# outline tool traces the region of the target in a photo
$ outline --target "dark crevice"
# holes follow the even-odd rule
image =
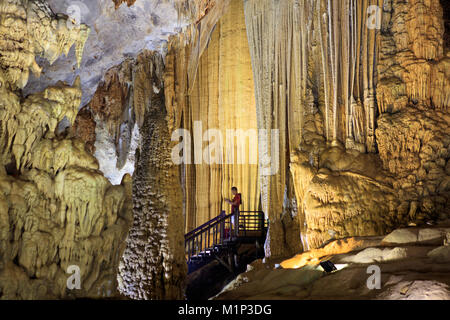
[[[9,163],[10,164],[5,165],[5,170],[7,174],[7,175],[15,177],[17,177],[21,174],[20,173],[17,169],[15,161],[15,159]]]

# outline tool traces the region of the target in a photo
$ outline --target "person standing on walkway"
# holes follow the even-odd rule
[[[232,187],[231,191],[232,191],[233,196],[233,200],[227,199],[224,200],[231,205],[231,214],[234,214],[231,218],[231,224],[233,229],[236,236],[238,235],[239,225],[239,207],[241,204],[241,195],[236,187]]]
[[[231,213],[233,214],[237,212],[237,213],[239,212],[239,208],[241,204],[241,195],[242,194],[238,193],[238,189],[236,187],[232,187],[231,192],[232,190],[233,198],[232,200],[231,200],[227,198],[224,200],[231,205]]]

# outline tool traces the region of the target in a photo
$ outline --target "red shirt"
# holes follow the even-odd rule
[[[232,201],[233,203],[231,209],[232,209],[232,213],[233,213],[237,210],[239,210],[239,207],[241,203],[241,194],[239,193],[235,195]],[[237,203],[237,205],[234,204]]]

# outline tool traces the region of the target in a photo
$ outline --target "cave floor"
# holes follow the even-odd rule
[[[331,242],[322,248],[303,253],[281,263],[259,260],[249,265],[247,271],[226,286],[214,299],[223,300],[235,299],[244,300],[274,300],[278,299],[289,300],[353,299],[398,300],[450,300],[450,223],[446,222],[435,226],[398,229],[385,237],[371,237],[349,238]],[[317,264],[325,260],[331,260],[339,270],[328,274]],[[376,283],[377,267],[379,272],[380,286]]]

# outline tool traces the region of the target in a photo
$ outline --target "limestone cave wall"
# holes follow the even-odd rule
[[[230,212],[229,206],[223,199],[231,197],[231,187],[236,186],[243,196],[243,210],[259,210],[258,152],[256,110],[251,62],[242,1],[231,1],[224,15],[220,18],[213,31],[207,47],[199,59],[194,82],[190,77],[189,68],[196,43],[190,33],[172,37],[170,42],[166,59],[165,86],[167,109],[173,110],[176,126],[187,130],[189,136],[179,140],[185,146],[184,155],[188,152],[188,145],[192,153],[183,161],[186,225],[186,230],[189,231],[215,217],[223,210]],[[210,129],[218,131],[211,133]]]
[[[131,219],[128,203],[131,196],[131,176],[124,177],[121,185],[112,186],[99,170],[98,162],[89,152],[82,140],[74,138],[71,129],[59,126],[65,118],[70,125],[74,124],[81,100],[80,78],[71,86],[64,83],[59,83],[35,94],[23,96],[21,90],[28,81],[29,70],[39,74],[40,68],[34,57],[39,55],[53,62],[74,45],[80,61],[89,30],[88,26],[71,24],[66,16],[53,13],[44,1],[7,0],[0,3],[1,56],[0,89],[0,299],[34,299],[92,297],[112,297],[118,295],[116,278],[119,261],[125,247],[123,240],[126,236]],[[79,270],[80,288],[72,288],[70,277]]]
[[[243,210],[263,210],[269,220],[269,234],[266,241],[266,257],[286,256],[320,246],[337,237],[383,235],[398,227],[430,223],[449,218],[450,174],[450,57],[448,37],[448,6],[440,0],[285,0],[170,1],[188,22],[161,52],[145,50],[134,56],[123,57],[123,62],[105,72],[90,102],[80,110],[82,78],[70,85],[61,82],[29,95],[22,93],[32,73],[37,77],[43,70],[34,58],[39,55],[51,64],[62,54],[68,55],[73,46],[79,65],[90,30],[85,24],[72,24],[67,16],[53,13],[45,1],[3,0],[0,5],[0,298],[12,299],[99,297],[121,294],[136,299],[183,299],[186,268],[182,235],[229,208],[223,199],[230,197],[230,188],[235,185],[243,195]],[[67,285],[69,266],[81,268],[81,290],[70,290]],[[133,1],[114,1],[116,6],[133,5]],[[182,153],[185,159],[179,164],[173,160]]]
[[[290,159],[284,160],[281,152],[280,163],[288,162],[298,206],[298,221],[307,247],[317,247],[335,237],[384,234],[396,226],[448,217],[448,174],[445,170],[449,159],[448,141],[449,137],[448,102],[449,85],[447,51],[443,43],[444,35],[443,12],[439,1],[291,1],[276,3],[269,1],[246,1],[245,9],[248,32],[256,81],[257,108],[260,115],[260,123],[268,127],[279,127],[271,114],[288,115],[287,128],[283,130],[289,141]],[[271,255],[285,254],[285,239],[293,239],[287,233],[284,237],[276,226],[285,182],[292,181],[280,172],[281,177],[273,176],[262,182],[262,198],[268,198],[268,209],[272,230],[269,235]]]
[[[254,185],[252,174],[242,191],[254,208],[262,208],[271,222],[266,246],[267,256],[289,255],[302,249],[315,248],[332,239],[350,236],[384,234],[399,226],[424,223],[448,217],[449,101],[449,80],[448,47],[444,44],[445,32],[443,8],[440,1],[376,1],[339,1],[313,0],[291,1],[230,1],[225,15],[219,19],[205,49],[198,60],[194,80],[191,71],[193,46],[197,43],[189,31],[170,41],[167,59],[166,86],[168,107],[182,112],[175,120],[178,126],[193,131],[193,121],[199,119],[208,123],[207,128],[233,126],[233,119],[226,118],[223,126],[219,116],[233,107],[233,103],[223,98],[222,80],[239,76],[241,81],[246,77],[241,67],[238,74],[233,68],[222,69],[231,48],[224,45],[227,15],[234,16],[233,27],[241,29],[243,13],[252,68],[255,107],[248,108],[249,103],[239,103],[240,116],[244,119],[252,112],[252,126],[258,128],[258,191],[248,190],[248,185]],[[187,230],[191,229],[210,218],[221,208],[220,195],[224,182],[236,175],[222,170],[222,179],[214,165],[206,166],[192,165],[184,167]],[[246,39],[235,30],[232,36],[235,43]],[[279,139],[274,142],[270,134],[272,129],[279,130]],[[237,91],[247,92],[248,85],[241,83]],[[241,54],[233,60],[240,61]]]
[[[133,222],[126,239],[126,248],[123,254],[118,271],[119,290],[122,295],[135,299],[179,299],[184,297],[184,281],[186,270],[186,264],[184,256],[184,228],[183,205],[180,170],[172,161],[171,154],[176,142],[171,141],[171,134],[175,128],[173,110],[166,108],[166,103],[164,76],[166,68],[162,54],[152,51],[144,50],[137,57],[125,59],[123,63],[108,70],[88,105],[81,110],[77,119],[81,125],[75,129],[88,146],[94,130],[95,156],[100,160],[100,167],[109,179],[114,181],[121,178],[129,169],[132,174],[132,200]]]

